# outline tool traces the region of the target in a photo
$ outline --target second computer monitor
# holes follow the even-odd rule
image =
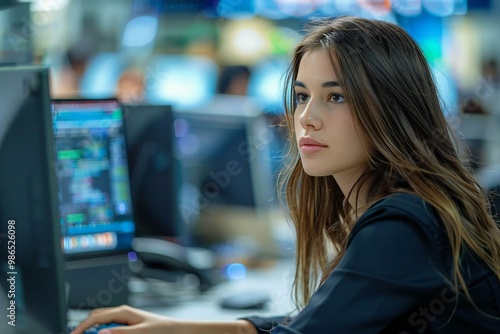
[[[117,99],[73,99],[73,100],[52,100],[52,111],[55,142],[56,167],[59,195],[59,208],[63,249],[66,260],[66,275],[70,286],[69,303],[72,308],[91,308],[116,305],[127,302],[127,288],[125,282],[117,278],[128,270],[127,255],[132,248],[135,227],[129,178],[124,126],[124,112]],[[109,283],[119,280],[118,286],[108,287]]]
[[[217,246],[241,237],[251,240],[260,245],[264,252],[274,252],[272,239],[271,215],[277,207],[273,174],[271,144],[277,139],[261,110],[248,97],[228,96],[217,96],[211,103],[198,110],[179,112],[175,113],[176,152],[183,170],[183,180],[179,205],[181,219],[193,232],[193,239],[198,242]]]
[[[64,251],[68,257],[86,256],[86,254],[118,253],[129,248],[134,234],[134,226],[123,123],[123,111],[117,100],[108,100],[53,100],[52,105],[58,184],[59,188],[61,224],[64,237],[63,241]]]

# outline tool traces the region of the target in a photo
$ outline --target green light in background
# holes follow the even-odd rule
[[[121,119],[123,113],[121,109],[115,109],[112,114],[112,118],[115,119]]]
[[[276,55],[287,55],[290,51],[298,42],[301,38],[300,34],[292,29],[283,27],[274,27],[270,32],[268,36],[271,46],[271,54]]]
[[[72,223],[70,224],[79,223],[83,223],[85,220],[85,214],[81,213],[76,213],[74,214],[70,214],[66,215],[67,223]]]
[[[419,43],[428,61],[433,62],[442,58],[442,48],[440,43],[439,40],[435,39],[423,39]]]
[[[80,159],[82,154],[80,150],[60,150],[62,151],[58,151],[57,154],[59,160],[71,160]]]

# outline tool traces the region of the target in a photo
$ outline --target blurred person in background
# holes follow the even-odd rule
[[[482,75],[485,80],[494,85],[499,85],[500,83],[500,74],[496,61],[492,59],[489,60],[483,63],[482,70]]]
[[[142,71],[136,68],[128,68],[122,72],[118,80],[116,88],[116,96],[118,100],[122,103],[129,104],[135,104],[139,103],[144,102],[145,94],[144,87],[145,84],[144,75]]]
[[[290,217],[296,229],[297,241],[294,292],[298,313],[290,317],[273,318],[249,317],[233,321],[202,322],[167,318],[126,306],[94,310],[73,333],[78,334],[91,325],[115,321],[129,325],[101,331],[100,334],[143,333],[264,333],[283,334],[350,333],[500,333],[500,230],[490,214],[487,196],[459,158],[454,138],[444,116],[430,69],[420,47],[401,27],[385,21],[348,17],[314,21],[302,41],[295,47],[285,82],[286,121],[291,143],[288,162],[282,175],[283,192]]]
[[[221,72],[219,76],[218,89],[218,94],[224,94],[244,96],[247,95],[249,80],[250,80],[251,72],[247,66],[243,65],[234,65],[232,66],[227,66],[223,67]]]
[[[52,96],[56,98],[68,98],[80,96],[80,81],[86,70],[90,59],[98,53],[99,45],[102,39],[101,33],[96,27],[97,25],[95,19],[90,16],[84,16],[82,24],[82,34],[70,46],[65,53],[63,57],[60,71],[55,73],[54,83],[51,89]]]
[[[479,98],[481,103],[485,109],[486,113],[496,115],[500,115],[500,73],[496,61],[492,59],[486,61],[482,64],[481,71],[481,81],[480,85],[476,90],[476,94]]]

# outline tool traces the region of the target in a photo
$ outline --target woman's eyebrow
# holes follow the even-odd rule
[[[340,87],[340,84],[336,81],[329,81],[324,83],[323,82],[322,87]]]
[[[336,81],[329,81],[322,84],[322,87],[326,88],[333,87],[340,87],[340,84]],[[305,84],[303,82],[299,81],[294,81],[293,86],[304,87],[302,88],[307,88]]]
[[[294,81],[293,85],[294,87],[296,86],[304,88],[307,88],[305,84],[300,81]]]

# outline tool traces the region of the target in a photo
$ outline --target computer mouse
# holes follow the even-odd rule
[[[253,309],[262,309],[266,307],[268,302],[270,301],[270,296],[266,293],[257,293],[249,291],[245,291],[231,294],[224,297],[220,300],[220,307],[226,309],[250,310]]]

